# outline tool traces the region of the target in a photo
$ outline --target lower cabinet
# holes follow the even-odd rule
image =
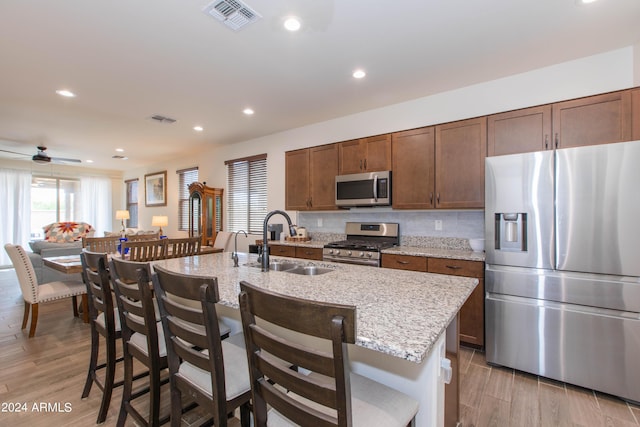
[[[289,257],[295,257],[295,246],[285,245],[269,244],[269,254],[271,255]]]
[[[390,254],[382,254],[382,267],[442,274],[476,278],[479,279],[479,283],[460,310],[459,319],[460,341],[478,347],[484,347],[484,263],[480,261],[474,261]]]
[[[295,246],[295,257],[298,258],[321,261],[323,257],[323,252],[322,248],[313,248],[301,246]]]
[[[269,244],[269,251],[270,255],[287,257],[298,258],[321,261],[323,257],[322,248],[314,248],[302,246],[287,245]]]

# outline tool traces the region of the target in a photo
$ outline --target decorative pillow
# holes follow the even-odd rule
[[[80,240],[92,231],[92,225],[82,222],[56,222],[43,227],[46,241],[53,242],[70,242]]]

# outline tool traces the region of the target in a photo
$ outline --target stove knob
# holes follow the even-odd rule
[[[352,251],[347,251],[347,255],[350,256],[352,255]]]
[[[328,254],[333,254],[334,253],[333,249],[329,249],[328,252]]]
[[[335,255],[339,255],[340,254],[340,250],[338,248],[335,252]]]
[[[364,252],[360,252],[359,255],[360,257],[364,257],[365,253],[364,255]]]
[[[372,258],[372,254],[370,251],[368,254],[367,252],[367,257],[370,258]]]

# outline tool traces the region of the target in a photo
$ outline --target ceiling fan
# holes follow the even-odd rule
[[[43,146],[37,146],[37,154],[32,156],[28,154],[21,153],[8,150],[0,149],[0,151],[8,153],[31,157],[33,161],[40,164],[57,163],[81,163],[81,160],[77,159],[66,158],[52,157],[48,156],[45,151],[46,151],[47,147]]]

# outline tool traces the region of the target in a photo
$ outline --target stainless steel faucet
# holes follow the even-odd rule
[[[239,267],[238,263],[237,246],[237,238],[239,233],[241,232],[246,236],[244,237],[248,237],[247,233],[243,230],[239,230],[235,233],[234,244],[234,250],[232,254],[232,258],[234,263],[234,267]]]
[[[295,235],[295,230],[293,226],[292,222],[290,218],[286,212],[279,210],[275,210],[268,213],[265,217],[263,225],[263,239],[262,262],[262,266],[261,271],[265,272],[269,270],[269,253],[267,235],[267,228],[268,222],[271,217],[276,214],[280,214],[287,220],[291,236]]]

